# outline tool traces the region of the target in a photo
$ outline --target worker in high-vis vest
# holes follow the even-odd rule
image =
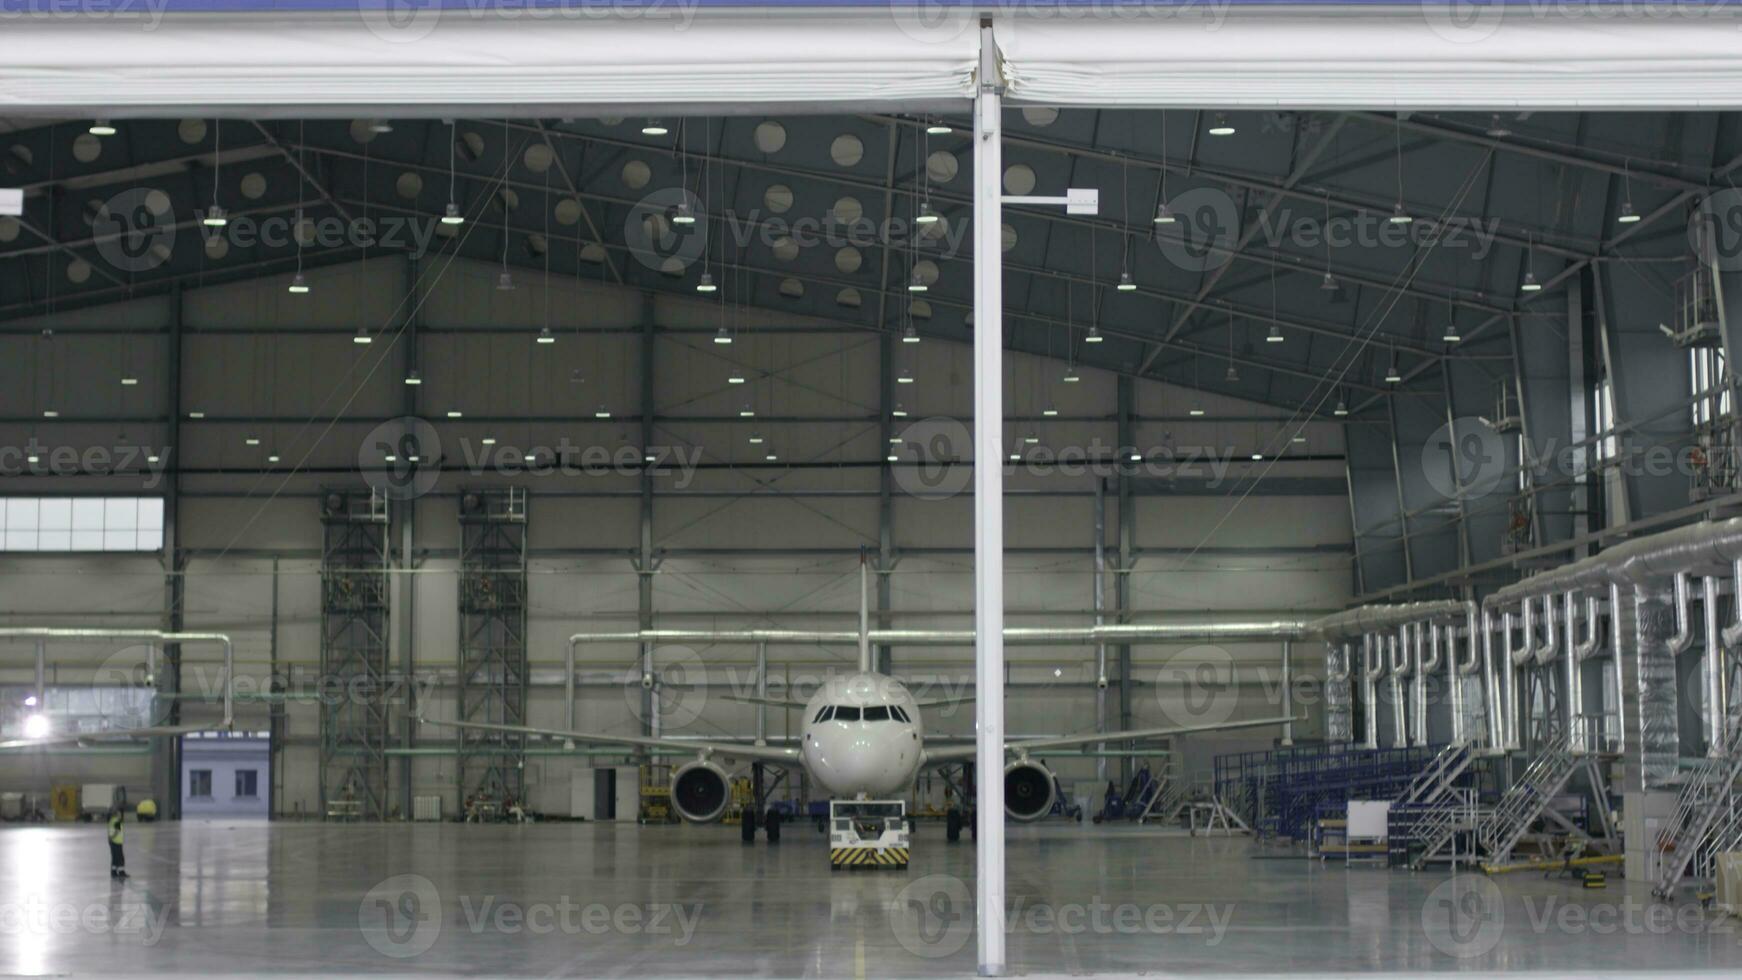
[[[114,806],[108,813],[108,836],[111,859],[111,878],[127,878],[123,848],[124,835],[122,810]]]

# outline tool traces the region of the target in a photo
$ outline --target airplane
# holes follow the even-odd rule
[[[863,644],[858,672],[830,678],[806,701],[745,697],[733,700],[802,709],[803,725],[798,747],[705,741],[419,718],[420,722],[445,727],[575,742],[695,752],[696,758],[678,768],[671,780],[671,802],[678,815],[690,823],[710,823],[724,816],[730,797],[730,773],[718,760],[800,767],[835,799],[889,799],[907,793],[925,768],[972,761],[978,753],[975,744],[927,744],[921,710],[958,703],[969,698],[920,700],[898,679],[871,669]],[[1302,719],[1277,717],[1188,726],[1006,740],[1004,780],[1007,817],[1018,822],[1035,822],[1051,812],[1058,785],[1051,771],[1032,755],[1043,751],[1106,742],[1136,741],[1177,735],[1278,725]]]

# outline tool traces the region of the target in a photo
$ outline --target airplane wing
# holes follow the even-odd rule
[[[1206,732],[1278,725],[1306,720],[1301,718],[1281,717],[1235,721],[1212,724],[1166,728],[1157,728],[1009,741],[1005,745],[1005,752],[1026,753],[1107,742],[1131,741]],[[973,743],[925,748],[925,761],[927,765],[945,763],[972,761],[977,753],[977,748]]]
[[[23,738],[0,741],[0,751],[73,744],[79,744],[110,741],[133,738],[168,737],[218,730],[218,726],[203,725],[199,726],[163,726],[84,733],[70,733],[50,735],[42,738]]]
[[[596,744],[663,749],[712,754],[735,759],[790,764],[801,760],[798,748],[748,745],[740,743],[669,739],[643,736],[580,732],[523,726],[436,720],[419,718],[420,723],[471,730],[490,731],[513,735]]]

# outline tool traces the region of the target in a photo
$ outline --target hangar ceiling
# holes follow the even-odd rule
[[[1456,364],[1461,385],[1495,387],[1510,374],[1515,332],[1565,329],[1565,284],[1594,265],[1665,297],[1692,267],[1688,217],[1702,196],[1728,186],[1742,154],[1735,118],[1721,114],[1425,114],[1028,109],[1008,112],[1004,181],[1008,194],[1062,194],[1068,186],[1098,189],[1101,213],[1089,216],[1024,205],[1005,208],[1007,341],[1010,348],[1316,414],[1383,412],[1387,392],[1439,392]],[[694,296],[704,271],[715,281],[724,323],[736,307],[764,307],[879,329],[967,340],[972,298],[970,147],[965,119],[884,116],[749,116],[706,119],[114,120],[111,135],[93,135],[91,120],[9,120],[0,134],[0,183],[26,188],[26,215],[0,222],[0,318],[11,319],[200,284],[282,274],[418,247],[412,227],[434,230],[429,251],[501,263],[508,272],[572,276]],[[310,230],[370,218],[382,240],[364,248],[352,236],[198,237],[214,203],[233,220],[304,217]],[[114,217],[128,202],[143,203],[180,242],[143,261],[115,261],[99,246],[120,237]],[[665,224],[686,189],[700,221],[684,230]],[[649,218],[669,250],[640,249]],[[466,220],[440,224],[450,202]],[[1164,203],[1175,221],[1156,223]]]

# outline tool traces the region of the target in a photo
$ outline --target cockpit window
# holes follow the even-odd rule
[[[860,720],[860,709],[855,706],[837,706],[832,720],[847,722],[856,722]]]
[[[889,709],[885,706],[869,706],[864,709],[863,718],[864,722],[881,722],[889,720]]]
[[[820,709],[812,723],[820,723],[829,719],[835,706],[827,705]]]
[[[890,706],[891,715],[897,720],[903,723],[911,723],[910,719],[904,710],[899,706]]]

